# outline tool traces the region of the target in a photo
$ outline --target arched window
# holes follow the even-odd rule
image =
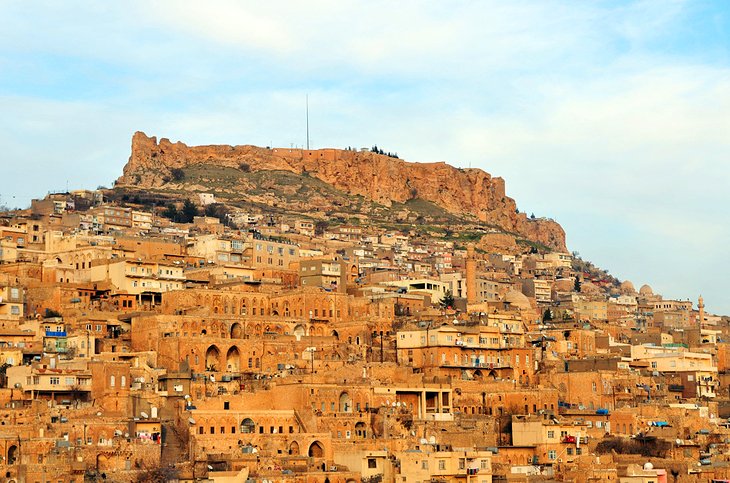
[[[242,433],[251,434],[249,433],[254,433],[256,428],[255,422],[251,419],[249,418],[245,418],[241,423],[240,428],[240,432]]]

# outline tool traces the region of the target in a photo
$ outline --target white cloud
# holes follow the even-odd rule
[[[444,160],[462,166],[480,167],[506,179],[508,192],[525,211],[554,217],[566,227],[571,245],[620,275],[666,287],[679,295],[686,280],[716,280],[730,269],[726,257],[708,265],[705,253],[716,253],[730,233],[721,220],[728,205],[730,86],[726,43],[713,49],[726,53],[714,64],[672,50],[683,38],[672,38],[696,5],[681,1],[646,1],[621,4],[565,1],[543,2],[398,2],[382,1],[238,2],[223,0],[203,3],[170,1],[105,4],[82,2],[35,4],[9,3],[0,22],[0,87],[12,95],[2,99],[4,116],[0,129],[4,160],[41,167],[33,195],[40,195],[68,176],[87,186],[107,184],[118,175],[128,155],[130,133],[136,130],[193,144],[206,143],[304,144],[304,95],[310,95],[313,146],[369,146],[375,143],[412,161]],[[18,181],[0,180],[0,193],[17,192]],[[721,292],[702,289],[710,306]],[[679,268],[685,276],[678,277],[666,267]]]

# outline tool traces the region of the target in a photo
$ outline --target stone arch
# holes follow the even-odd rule
[[[288,451],[289,455],[294,455],[296,456],[300,455],[300,449],[299,445],[297,441],[292,441],[289,447]]]
[[[339,340],[339,335],[337,331],[336,330],[332,330],[331,335],[333,337],[337,340]]]
[[[360,438],[367,438],[367,428],[364,422],[360,421],[355,424],[355,435]]]
[[[318,441],[315,441],[310,444],[308,451],[308,457],[320,458],[324,457],[324,447],[322,443]]]
[[[219,349],[215,345],[211,345],[206,351],[205,362],[205,366],[206,370],[213,371],[219,370],[218,369],[221,354]]]
[[[251,434],[255,433],[256,427],[256,425],[254,421],[250,418],[246,418],[241,422],[240,427],[240,432],[244,434]]]
[[[297,340],[298,340],[302,339],[300,338],[306,335],[306,328],[301,324],[297,324],[294,329],[293,331],[293,335],[295,336]]]
[[[352,400],[349,394],[343,391],[340,395],[339,400],[339,412],[343,412],[347,413],[352,412]]]
[[[9,465],[10,465],[14,464],[17,460],[18,454],[18,448],[16,445],[12,445],[8,448],[7,455],[7,461]]]
[[[241,324],[237,322],[236,322],[231,325],[230,334],[230,338],[235,339],[239,339],[243,337],[243,330]]]
[[[228,351],[226,357],[226,370],[232,372],[236,372],[240,371],[240,351],[236,346],[232,346]]]

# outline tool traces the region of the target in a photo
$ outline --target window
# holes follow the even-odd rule
[[[438,469],[441,470],[445,470],[446,465],[446,461],[444,460],[439,460],[438,465]]]
[[[567,454],[569,455],[573,455],[573,449],[572,447],[568,447],[567,450]]]
[[[53,376],[51,377],[50,378],[50,384],[53,385],[58,385],[60,382],[60,378],[58,377]]]
[[[556,450],[549,450],[548,453],[548,459],[551,460],[555,460],[557,455],[556,454]]]
[[[116,376],[112,375],[110,377],[110,387],[115,387],[115,377]]]
[[[422,460],[421,465],[421,469],[426,470],[428,470],[428,460]]]
[[[65,380],[65,384],[68,385],[74,385],[76,381],[75,382],[75,377],[66,377]]]
[[[367,463],[369,469],[373,469],[377,468],[377,463],[375,458],[368,458]]]

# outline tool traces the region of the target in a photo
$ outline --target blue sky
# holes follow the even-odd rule
[[[730,238],[730,12],[729,2],[664,0],[631,2],[519,1],[453,1],[163,2],[31,2],[8,0],[0,5],[0,203],[23,207],[49,191],[111,184],[127,160],[131,135],[135,130],[192,144],[302,145],[305,141],[304,98],[308,93],[313,147],[380,146],[410,161],[445,161],[458,166],[478,167],[507,180],[507,190],[523,211],[557,219],[567,231],[569,248],[638,286],[646,282],[666,297],[696,299],[701,292],[710,311],[730,314],[725,282],[730,264],[725,242]]]

